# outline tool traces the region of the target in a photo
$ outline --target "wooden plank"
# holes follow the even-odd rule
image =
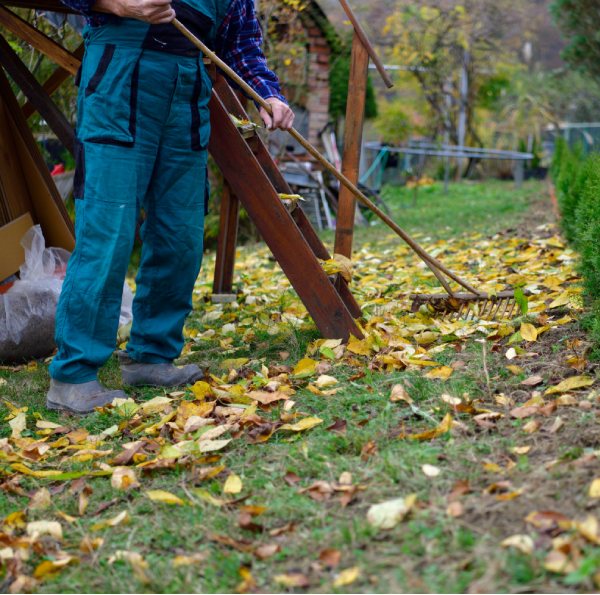
[[[348,96],[345,124],[344,151],[342,166],[342,173],[354,184],[358,184],[360,159],[366,100],[369,54],[356,33],[353,40],[350,79],[352,86],[352,92]],[[341,186],[339,196],[335,243],[335,252],[351,259],[356,205],[355,196],[345,186]]]
[[[43,87],[44,91],[50,96],[59,89],[62,84],[72,76],[70,72],[61,67],[57,67],[47,80],[44,82]],[[22,110],[25,118],[27,119],[37,112],[36,107],[29,101],[23,106]],[[83,57],[85,49],[83,42],[73,53],[74,56],[81,60]]]
[[[32,210],[29,194],[19,156],[15,149],[17,142],[5,98],[0,96],[0,178],[2,187],[3,203],[3,223],[7,223],[20,216]]]
[[[66,13],[72,13],[76,12],[63,4],[58,0],[4,0],[3,5],[19,8],[26,8],[44,10]]]
[[[74,130],[65,117],[27,68],[16,53],[4,38],[0,35],[0,64],[5,68],[12,78],[39,112],[66,148],[74,155],[75,139]]]
[[[13,150],[21,166],[25,183],[30,197],[31,211],[34,221],[41,225],[46,241],[46,245],[60,247],[72,251],[74,247],[74,227],[67,212],[42,156],[22,114],[18,102],[4,73],[0,68],[0,101],[3,105],[8,115],[14,141]]]
[[[350,313],[314,255],[310,247],[282,204],[275,189],[263,172],[252,151],[237,130],[223,104],[214,92],[210,105],[212,132],[209,150],[235,193],[239,198],[324,337],[348,339],[351,334],[360,337],[361,333]]]
[[[239,200],[233,193],[229,184],[225,182],[221,199],[220,220],[218,242],[215,265],[215,270],[213,282],[213,293],[222,295],[233,293],[233,282],[239,218]]]
[[[68,51],[59,44],[38,30],[26,21],[22,19],[17,15],[3,7],[0,7],[0,24],[17,36],[44,54],[54,62],[72,74],[75,75],[79,67],[80,61]]]

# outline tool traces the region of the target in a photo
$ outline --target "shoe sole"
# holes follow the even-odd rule
[[[67,412],[76,415],[86,415],[94,412],[94,409],[87,411],[78,411],[61,404],[56,403],[46,400],[46,408],[50,410],[61,411]]]

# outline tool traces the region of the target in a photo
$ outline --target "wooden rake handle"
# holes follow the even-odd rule
[[[407,233],[399,226],[384,212],[362,193],[358,187],[342,173],[337,170],[318,150],[295,129],[291,128],[287,132],[311,155],[342,184],[351,191],[356,198],[390,227],[396,234],[400,236],[428,267],[438,279],[446,291],[452,296],[454,294],[447,281],[443,278],[442,272],[472,294],[480,295],[478,291],[469,284],[447,268],[434,257],[427,252]],[[177,19],[173,19],[172,24],[209,59],[240,87],[250,97],[270,114],[272,114],[271,105],[266,101],[234,71],[187,28]]]

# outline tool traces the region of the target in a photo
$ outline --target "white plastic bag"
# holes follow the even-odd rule
[[[8,291],[0,296],[0,361],[9,362],[17,362],[50,355],[55,348],[54,336],[56,308],[60,294],[70,253],[62,248],[46,248],[41,226],[37,225],[28,230],[21,241],[25,254],[25,261],[20,270],[20,277]],[[121,326],[129,323],[132,319],[131,308],[133,296],[129,287],[125,283],[120,321]]]
[[[70,253],[62,248],[45,248],[45,242],[41,229],[38,225],[29,229],[21,241],[25,254],[25,261],[20,270],[20,279],[4,294],[0,296],[0,361],[14,362],[49,355],[55,347],[54,338],[54,324],[56,307]]]

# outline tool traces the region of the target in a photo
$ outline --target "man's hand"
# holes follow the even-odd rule
[[[92,9],[102,12],[112,13],[124,18],[132,18],[144,21],[153,24],[170,23],[177,16],[171,5],[171,0],[96,0]]]
[[[259,112],[262,119],[268,129],[273,130],[278,128],[284,130],[289,130],[292,126],[294,121],[295,115],[291,108],[284,102],[274,97],[272,97],[265,100],[270,104],[273,114],[272,116],[262,107]]]

